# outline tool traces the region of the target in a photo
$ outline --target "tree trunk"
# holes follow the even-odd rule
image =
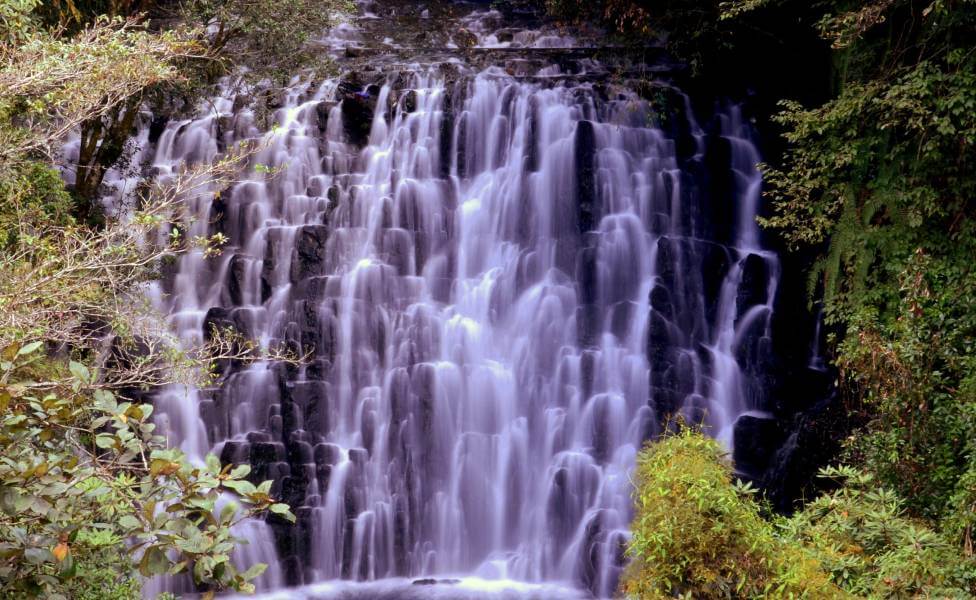
[[[131,134],[141,102],[141,96],[135,96],[119,107],[109,115],[86,122],[82,127],[74,193],[77,200],[77,217],[84,222],[96,224],[102,220],[103,216],[98,206],[98,200],[101,195],[101,187],[106,172],[119,161],[125,150],[125,145]]]

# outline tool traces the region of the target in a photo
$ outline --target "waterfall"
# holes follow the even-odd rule
[[[592,59],[545,60],[572,40],[554,34],[515,32],[493,25],[502,15],[484,10],[463,17],[487,54],[522,47],[536,59],[486,66],[456,58],[357,70],[320,83],[297,78],[271,110],[269,129],[229,91],[197,118],[165,124],[153,137],[153,172],[164,178],[183,162],[207,161],[240,140],[260,138],[263,144],[244,179],[227,190],[210,189],[189,199],[188,236],[223,232],[231,242],[216,259],[194,249],[185,254],[153,295],[184,344],[200,343],[212,325],[231,327],[266,347],[283,345],[311,358],[299,365],[266,361],[226,368],[215,389],[167,388],[156,396],[163,432],[195,459],[212,450],[226,463],[251,463],[255,480],[274,479],[273,493],[293,507],[298,523],[249,521],[241,531],[252,543],[237,559],[271,563],[258,588],[317,583],[319,591],[348,588],[333,581],[429,577],[562,585],[599,597],[612,597],[623,564],[631,510],[629,474],[642,443],[663,431],[680,414],[732,448],[739,417],[762,418],[779,264],[774,254],[763,249],[755,220],[760,198],[759,156],[738,108],[723,109],[704,126],[696,123],[685,97],[663,82],[658,89],[672,99],[666,111],[628,87],[606,84],[606,69]],[[361,20],[338,27],[323,43],[346,46],[369,38],[370,3]],[[526,594],[557,595],[528,587]]]

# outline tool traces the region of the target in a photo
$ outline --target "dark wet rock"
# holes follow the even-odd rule
[[[592,590],[598,585],[598,578],[600,574],[600,541],[605,534],[603,530],[604,510],[599,510],[592,514],[584,527],[582,543],[582,550],[577,558],[576,571],[577,582],[584,588]]]
[[[455,43],[461,48],[465,49],[474,47],[478,42],[477,36],[472,32],[465,28],[460,28],[454,33],[452,37]]]
[[[157,143],[163,132],[164,132],[169,121],[169,117],[163,113],[159,115],[154,115],[150,122],[148,136],[149,143],[153,144]]]
[[[698,271],[701,273],[706,311],[706,319],[714,324],[721,297],[721,293],[732,264],[732,258],[728,248],[715,243],[699,243],[695,242],[692,251],[696,257],[700,257],[701,262]]]
[[[636,315],[638,305],[631,301],[615,303],[610,310],[610,331],[619,339],[623,340],[628,336]]]
[[[229,137],[233,132],[234,121],[232,116],[227,114],[223,114],[215,117],[215,125],[216,129],[215,136],[218,151],[222,152],[226,151],[227,141]]]
[[[404,112],[411,113],[417,110],[417,92],[414,90],[407,90],[403,95],[401,100],[402,106]]]
[[[236,114],[252,104],[254,98],[249,94],[240,93],[235,95],[232,107],[232,112]]]
[[[770,277],[770,259],[750,252],[741,263],[742,277],[736,298],[737,314],[741,316],[750,306],[768,303],[768,288]]]
[[[246,439],[248,443],[270,442],[272,439],[270,435],[266,432],[260,431],[253,431],[246,434]]]
[[[284,460],[285,456],[284,448],[282,444],[275,442],[258,442],[251,445],[250,458],[252,464],[270,463]]]
[[[363,469],[368,459],[368,452],[363,448],[350,448],[348,452],[350,461],[359,469]]]
[[[327,129],[328,123],[332,109],[336,106],[336,102],[325,101],[321,101],[315,106],[316,116],[316,122],[320,133],[324,133]]]
[[[654,285],[651,290],[649,297],[649,302],[652,310],[666,319],[672,318],[674,310],[670,292],[663,285]]]
[[[303,577],[303,569],[302,560],[298,554],[287,555],[287,556],[281,560],[281,565],[280,567],[284,574],[285,580],[288,584],[293,586],[305,583]]]
[[[232,304],[239,306],[245,303],[246,278],[249,265],[248,258],[240,254],[235,254],[231,259],[228,267],[226,288]]]
[[[352,73],[338,85],[337,95],[341,100],[341,112],[344,131],[349,141],[356,145],[361,146],[365,145],[368,140],[374,114],[376,109],[377,95],[370,93],[369,89],[358,74]]]
[[[296,282],[311,276],[317,276],[325,274],[325,248],[330,229],[323,225],[308,225],[301,228],[298,233],[294,253],[292,258],[291,281]]]
[[[333,466],[337,464],[341,458],[341,450],[337,445],[329,443],[318,443],[314,449],[314,459],[316,464]]]
[[[734,240],[737,208],[735,204],[735,178],[731,168],[732,160],[731,142],[724,136],[713,133],[706,138],[706,148],[704,165],[707,170],[707,193],[710,201],[706,204],[709,212],[707,222],[711,230],[709,237],[720,243],[730,243]]]
[[[304,416],[303,412],[299,406],[293,402],[284,402],[281,406],[282,427],[284,432],[290,432],[304,428]]]
[[[781,423],[775,419],[743,415],[735,422],[734,431],[733,457],[738,470],[751,475],[761,475],[766,469],[777,450],[781,447],[785,436]]]
[[[594,125],[589,121],[580,121],[577,126],[575,141],[574,167],[576,171],[577,185],[577,205],[578,215],[577,220],[579,231],[583,233],[593,230],[598,221],[596,201],[595,160],[596,143]]]
[[[211,203],[210,211],[208,217],[210,227],[209,234],[219,234],[228,235],[228,230],[226,221],[227,213],[227,204],[225,197],[231,193],[229,189],[217,194]]]
[[[250,445],[248,442],[236,441],[227,441],[223,446],[220,457],[222,464],[243,464],[249,462],[250,454]]]
[[[205,338],[209,340],[212,332],[216,329],[221,329],[233,326],[233,321],[230,315],[230,310],[222,307],[211,307],[205,316],[203,324],[203,331]]]

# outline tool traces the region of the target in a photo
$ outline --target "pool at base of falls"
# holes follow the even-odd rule
[[[334,581],[318,583],[312,585],[245,597],[255,600],[472,600],[582,600],[588,597],[584,592],[567,584],[549,583],[529,583],[506,579],[486,579],[475,577],[454,578],[446,576],[407,579],[403,578],[384,579],[368,582]]]

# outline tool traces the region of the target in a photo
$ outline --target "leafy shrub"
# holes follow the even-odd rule
[[[812,551],[837,584],[857,595],[873,598],[933,597],[940,598],[971,598],[976,592],[976,562],[931,529],[906,515],[903,501],[891,490],[878,486],[872,476],[848,467],[824,469],[822,475],[845,483],[839,490],[818,497],[791,518],[780,520],[781,534],[804,545]]]
[[[765,168],[774,213],[766,220],[791,246],[823,249],[810,274],[810,296],[822,295],[827,324],[832,327],[831,346],[854,423],[865,425],[864,433],[851,440],[849,457],[905,498],[912,513],[936,521],[951,519],[961,542],[971,544],[971,525],[976,516],[971,472],[976,464],[976,345],[976,271],[973,263],[976,247],[976,60],[970,50],[976,42],[976,7],[972,2],[932,3],[923,10],[905,0],[866,3],[866,8],[823,21],[845,67],[843,84],[835,98],[813,109],[788,101],[778,119],[790,144],[781,168]]]
[[[628,552],[632,560],[625,574],[622,590],[631,597],[644,599],[681,597],[696,598],[758,598],[771,596],[797,598],[841,598],[846,594],[831,584],[817,561],[795,544],[786,543],[776,535],[774,527],[761,516],[758,504],[752,498],[754,489],[733,481],[731,466],[718,443],[689,430],[646,446],[639,457],[635,477],[636,514],[632,525],[633,537]]]
[[[38,231],[53,226],[64,226],[71,222],[72,199],[65,189],[59,173],[55,169],[38,162],[30,162],[7,169],[0,177],[0,196],[7,205],[0,211],[0,248],[9,248],[14,246],[22,235]]]
[[[632,560],[622,581],[622,591],[630,597],[645,599],[681,597],[696,598],[969,598],[976,595],[976,560],[936,532],[906,514],[903,501],[892,491],[876,485],[872,476],[848,467],[825,469],[821,475],[844,485],[833,492],[820,496],[791,517],[765,518],[752,488],[734,481],[730,464],[719,443],[689,430],[648,445],[639,455],[635,478],[636,515],[632,525],[633,537],[628,552]]]
[[[73,600],[138,600],[141,596],[141,581],[131,572],[130,559],[123,540],[109,530],[82,529],[76,538],[74,547],[76,576],[66,581],[65,595]]]
[[[164,440],[155,434],[151,406],[123,401],[101,385],[98,373],[75,361],[64,364],[46,357],[41,342],[23,345],[16,343],[0,351],[0,518],[0,597],[74,598],[98,590],[98,597],[128,598],[140,588],[133,580],[135,568],[144,576],[190,571],[198,582],[220,589],[254,590],[249,581],[263,572],[264,564],[239,572],[230,561],[230,553],[237,541],[230,530],[240,519],[268,510],[294,520],[286,505],[275,503],[269,494],[271,481],[255,486],[246,480],[250,466],[223,467],[215,456],[208,456],[205,465],[192,465],[179,450],[165,448]],[[222,493],[236,493],[243,508],[232,502],[218,510],[217,501]],[[120,567],[113,576],[112,565]]]

